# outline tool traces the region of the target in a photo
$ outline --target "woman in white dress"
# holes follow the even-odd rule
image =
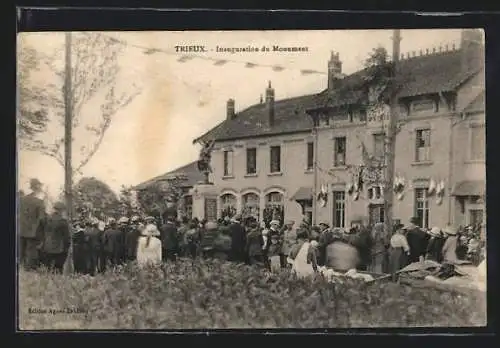
[[[141,237],[139,237],[137,245],[137,261],[140,266],[143,266],[149,264],[153,264],[157,265],[161,263],[162,259],[162,245],[160,239],[159,240],[160,233],[157,228],[154,224],[148,224],[142,228],[141,233]]]
[[[308,262],[308,256],[310,248],[310,243],[307,238],[307,232],[303,230],[299,230],[297,233],[297,243],[292,248],[290,252],[288,260],[292,265],[292,270],[298,277],[302,278],[310,276],[314,274],[313,264],[310,262]]]

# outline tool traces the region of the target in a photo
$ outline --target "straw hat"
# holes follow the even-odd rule
[[[429,232],[430,235],[437,237],[441,235],[441,229],[438,227],[432,227],[430,231]]]
[[[321,221],[318,225],[320,226],[324,226],[328,228],[330,227],[329,223],[325,221]]]
[[[145,218],[145,222],[154,222],[155,220],[156,219],[152,216],[148,216]]]
[[[124,224],[128,223],[129,220],[128,217],[121,217],[118,221],[119,224]]]
[[[457,230],[454,226],[450,225],[447,225],[443,230],[443,232],[449,235],[456,235],[458,231]]]

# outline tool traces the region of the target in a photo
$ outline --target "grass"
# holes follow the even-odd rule
[[[29,272],[22,270],[19,274],[19,326],[21,330],[66,329],[108,330],[113,329],[196,329],[219,328],[322,328],[448,326],[454,327],[486,325],[486,295],[473,291],[467,294],[428,289],[413,288],[392,283],[376,283],[369,286],[358,280],[346,280],[328,284],[321,278],[310,280],[300,280],[285,272],[275,275],[270,275],[260,270],[243,265],[220,262],[182,260],[173,264],[141,271],[133,263],[93,277],[78,275],[59,275],[46,272]]]

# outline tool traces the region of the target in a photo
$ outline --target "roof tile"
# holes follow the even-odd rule
[[[312,127],[312,122],[305,110],[320,107],[329,107],[349,104],[358,102],[364,95],[362,87],[365,83],[366,69],[363,69],[342,79],[338,89],[332,93],[326,90],[316,94],[275,101],[275,123],[271,128],[268,122],[266,108],[264,103],[254,105],[238,113],[234,119],[224,121],[194,141],[195,142],[208,139],[229,140],[247,137],[251,137],[310,131]],[[398,94],[399,97],[408,97],[433,93],[452,91],[457,88],[470,77],[476,74],[478,70],[465,72],[461,71],[461,50],[453,50],[444,52],[408,58],[400,61],[398,75],[398,85],[402,86]]]

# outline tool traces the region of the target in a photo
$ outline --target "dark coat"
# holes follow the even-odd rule
[[[410,252],[409,261],[411,263],[419,261],[419,256],[425,256],[427,248],[428,238],[429,238],[428,234],[423,231],[418,227],[407,230],[406,237],[410,248]]]
[[[445,240],[445,238],[441,237],[432,237],[429,241],[427,248],[426,259],[435,261],[439,263],[441,263],[443,259],[442,254],[442,250]]]
[[[122,230],[124,234],[125,243],[126,255],[129,259],[134,258],[135,258],[137,251],[137,246],[138,240],[140,236],[140,232],[136,226],[125,226]]]
[[[125,237],[123,233],[118,227],[112,227],[105,230],[103,236],[103,248],[105,252],[112,254],[119,254],[119,252],[125,248]]]
[[[19,210],[19,224],[20,222],[19,228],[20,236],[26,238],[40,238],[43,231],[43,224],[45,220],[46,216],[45,211],[45,206],[44,202],[33,193],[25,196],[20,199]]]
[[[55,215],[48,218],[44,227],[43,232],[42,242],[42,246],[41,250],[45,253],[50,254],[59,254],[66,253],[69,249],[71,236],[67,220],[59,216]]]
[[[174,251],[178,249],[179,243],[178,236],[178,232],[177,228],[175,224],[171,222],[168,222],[162,226],[160,230],[161,236],[162,248],[166,250]]]
[[[86,243],[90,251],[97,252],[102,250],[102,232],[96,227],[90,226],[86,228],[85,229],[85,235]]]
[[[252,257],[259,256],[263,255],[263,251],[262,248],[264,244],[264,242],[262,234],[260,230],[260,229],[257,228],[252,230],[248,233],[246,237],[247,239],[246,248],[248,255],[248,256]]]
[[[241,224],[237,223],[234,223],[229,226],[229,234],[231,237],[231,249],[234,255],[239,254],[243,255],[245,250],[246,240],[246,233],[245,229]]]

